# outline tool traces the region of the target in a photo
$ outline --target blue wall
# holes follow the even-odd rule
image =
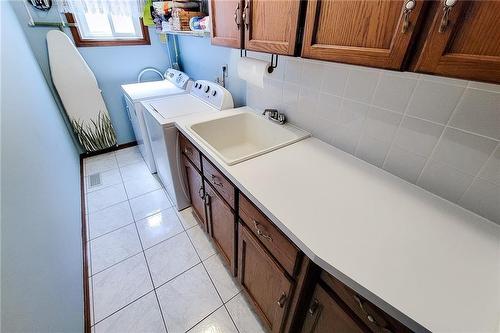
[[[120,84],[136,82],[138,73],[145,67],[155,67],[163,71],[169,67],[168,53],[165,44],[162,44],[154,30],[150,28],[151,45],[139,46],[95,47],[82,47],[78,49],[94,73],[101,89],[114,126],[117,133],[118,143],[125,143],[135,140],[131,125],[125,111]],[[27,26],[28,18],[22,1],[14,1],[12,5],[26,34],[34,54],[51,88],[50,74],[48,60],[46,42],[46,34],[51,28],[35,27],[35,28]],[[59,21],[58,11],[54,8],[47,12],[31,11],[37,21]],[[69,30],[65,31],[71,37]]]
[[[195,79],[203,79],[212,81],[221,76],[221,66],[225,64],[229,65],[228,72],[229,77],[226,78],[226,87],[232,94],[236,106],[241,106],[245,105],[246,95],[246,82],[238,78],[236,64],[239,57],[239,50],[216,46],[211,45],[210,38],[206,38],[179,36],[178,41],[180,52],[180,61],[182,66],[182,70],[186,72],[189,76]]]
[[[82,254],[81,239],[79,163],[79,155],[76,149],[21,27],[9,3],[0,0],[1,18],[1,152],[1,300],[1,332],[83,332]]]

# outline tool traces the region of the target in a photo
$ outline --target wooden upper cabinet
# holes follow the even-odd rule
[[[246,0],[243,14],[245,29],[245,48],[249,50],[286,55],[293,55],[295,50],[299,17],[300,0]]]
[[[409,0],[402,1],[390,0],[366,0],[362,1],[354,0],[331,0],[325,1],[309,0],[307,5],[302,52],[302,57],[392,69],[400,69],[403,64],[408,48],[420,22],[424,0],[415,0],[408,4]],[[412,10],[405,15],[405,6],[414,5]],[[409,23],[405,30],[405,21]]]
[[[420,53],[414,69],[415,71],[462,78],[500,83],[500,1],[458,1],[448,10],[448,20],[446,20],[443,1],[433,7],[429,16],[432,22],[425,38],[422,44]]]
[[[243,31],[242,18],[243,1],[235,0],[209,0],[210,6],[210,13],[212,26],[211,29],[211,38],[212,44],[217,45],[235,48],[241,48],[243,43],[242,35]]]

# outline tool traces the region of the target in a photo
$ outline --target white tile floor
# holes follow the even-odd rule
[[[178,213],[155,176],[151,175],[137,148],[133,147],[85,159],[85,179],[89,247],[89,277],[91,296],[91,313],[92,331],[98,333],[123,332],[169,332],[252,333],[265,332],[238,284],[231,276],[208,237],[195,221],[190,208]],[[100,172],[102,185],[90,187],[88,176]]]

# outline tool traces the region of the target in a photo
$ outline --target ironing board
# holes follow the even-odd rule
[[[111,147],[116,145],[116,135],[95,76],[68,36],[63,32],[56,30],[52,30],[47,33],[47,43],[51,76],[54,84],[77,137],[83,148],[88,152],[96,151]]]

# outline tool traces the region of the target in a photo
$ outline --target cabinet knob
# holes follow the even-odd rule
[[[193,150],[191,148],[187,147],[184,148],[184,153],[189,156],[192,156],[193,154]]]
[[[286,302],[287,297],[285,293],[282,293],[280,297],[277,302],[277,303],[281,309],[282,308],[283,308]]]
[[[205,193],[202,186],[201,188],[200,186],[198,193],[200,198],[203,199],[204,199],[205,195]]]
[[[446,30],[449,23],[449,15],[452,8],[456,3],[459,0],[443,0],[443,14],[439,27],[439,33],[444,33]]]

